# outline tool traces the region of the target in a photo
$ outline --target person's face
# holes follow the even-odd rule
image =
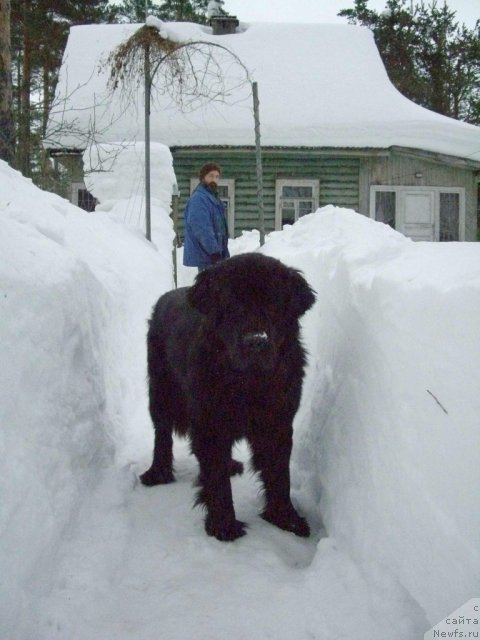
[[[217,170],[213,170],[208,173],[207,173],[203,179],[203,182],[205,185],[215,189],[217,189],[220,176],[220,174]]]

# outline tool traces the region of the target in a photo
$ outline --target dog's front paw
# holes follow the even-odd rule
[[[307,521],[303,518],[292,508],[285,511],[271,510],[268,509],[260,516],[265,520],[278,527],[286,531],[291,532],[300,537],[310,537],[310,528]]]
[[[216,538],[220,541],[233,541],[245,535],[246,533],[246,524],[235,519],[225,521],[221,521],[214,519],[207,515],[205,522],[205,529],[207,534]]]
[[[155,469],[152,467],[149,469],[140,476],[140,479],[143,485],[148,486],[155,486],[161,484],[166,484],[174,482],[174,478],[173,473],[171,469],[166,470],[162,469]]]

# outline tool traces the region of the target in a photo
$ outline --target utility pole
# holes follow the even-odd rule
[[[151,99],[151,81],[150,58],[150,47],[147,41],[145,45],[144,78],[145,102],[145,194],[145,207],[146,229],[146,238],[151,242],[151,197],[150,158],[150,121]],[[148,10],[148,0],[145,0],[145,22],[147,22]]]
[[[261,247],[265,241],[264,204],[263,201],[263,173],[261,151],[260,130],[259,107],[258,89],[257,82],[253,82],[252,85],[253,103],[255,127],[256,168],[257,188],[257,201],[259,221],[260,241]]]
[[[178,185],[175,183],[172,188],[172,202],[171,207],[172,211],[171,215],[173,223],[174,232],[173,251],[174,282],[176,288],[178,285],[178,278],[177,255],[177,248],[181,245],[179,240],[178,231],[179,203],[179,195]]]

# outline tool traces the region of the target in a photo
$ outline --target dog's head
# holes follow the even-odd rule
[[[206,317],[209,329],[223,344],[233,369],[243,371],[251,367],[267,371],[274,367],[282,345],[289,337],[295,339],[298,331],[298,319],[313,305],[315,298],[313,291],[300,273],[275,259],[258,253],[239,255],[222,262],[200,273],[188,293],[188,303]]]

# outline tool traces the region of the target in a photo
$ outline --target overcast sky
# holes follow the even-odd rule
[[[342,9],[351,8],[355,5],[353,0],[225,0],[224,8],[229,14],[236,15],[240,21],[251,22],[265,21],[270,22],[338,22],[346,24],[346,19],[337,17],[337,13]],[[448,0],[448,6],[457,12],[457,19],[472,28],[480,15],[480,0]],[[378,11],[384,9],[387,0],[369,0],[368,6],[372,9]],[[437,5],[441,6],[443,0],[439,0]],[[413,2],[417,5],[417,0]],[[427,4],[431,3],[427,0]]]

